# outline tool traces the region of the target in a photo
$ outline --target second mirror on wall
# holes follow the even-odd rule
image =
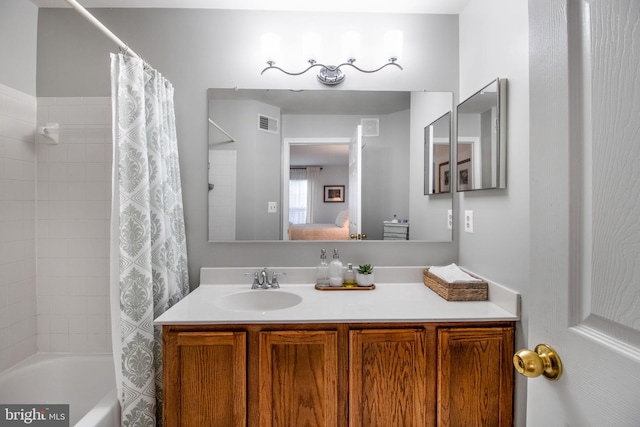
[[[425,170],[424,195],[448,193],[451,192],[451,169],[450,165],[451,151],[451,135],[452,113],[449,111],[425,127]]]
[[[457,191],[467,191],[506,188],[506,79],[496,79],[478,91],[457,106],[456,176],[455,180]]]

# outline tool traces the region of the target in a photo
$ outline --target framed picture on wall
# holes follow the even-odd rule
[[[450,191],[450,166],[448,161],[439,164],[439,172],[438,193],[446,193]]]
[[[470,159],[466,159],[458,162],[457,173],[458,177],[457,190],[460,191],[470,190],[473,189],[471,163]]]
[[[324,185],[324,202],[326,203],[341,202],[345,201],[344,197],[345,185]]]

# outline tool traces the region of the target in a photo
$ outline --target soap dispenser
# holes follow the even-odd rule
[[[329,278],[330,286],[334,287],[338,287],[342,286],[343,282],[343,265],[339,258],[338,249],[334,249],[333,259],[329,265]]]
[[[356,272],[354,271],[352,263],[348,263],[347,265],[347,269],[344,274],[344,286],[347,287],[355,287],[356,285]]]
[[[326,261],[326,250],[321,248],[321,260],[319,264],[316,269],[316,282],[318,286],[324,287],[329,286],[329,266]]]

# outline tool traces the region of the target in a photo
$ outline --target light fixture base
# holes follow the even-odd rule
[[[317,75],[317,78],[319,82],[329,86],[337,85],[343,82],[346,76],[339,66],[334,66],[330,65],[328,66],[321,67]]]

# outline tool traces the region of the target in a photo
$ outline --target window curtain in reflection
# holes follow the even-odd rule
[[[319,191],[319,178],[321,167],[307,167],[307,180],[308,184],[307,199],[307,216],[306,221],[309,225],[315,223],[315,214],[317,206],[318,195]]]
[[[113,188],[111,226],[111,301],[113,349],[123,426],[162,425],[162,383],[161,328],[153,326],[153,320],[186,295],[189,291],[185,229],[177,145],[172,85],[155,70],[148,68],[141,59],[111,54],[111,69],[113,128]]]
[[[306,222],[307,214],[307,194],[308,190],[307,179],[307,169],[293,168],[290,169],[289,188],[289,222],[293,224],[303,224]]]

